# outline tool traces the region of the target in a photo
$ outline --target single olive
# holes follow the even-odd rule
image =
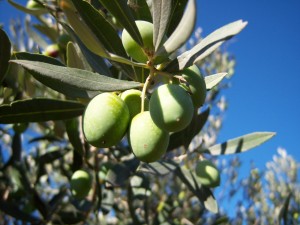
[[[153,162],[161,158],[165,153],[167,149],[169,142],[169,133],[163,130],[156,126],[151,117],[149,111],[144,111],[144,112],[137,114],[132,120],[129,131],[129,139],[130,145],[135,156],[142,161],[149,163],[149,162]]]
[[[150,113],[153,120],[157,126],[164,130],[171,132],[177,132],[187,127],[190,123],[192,119],[194,111],[194,108],[192,100],[190,96],[181,86],[174,84],[165,84],[160,86],[153,92],[151,96],[149,106],[150,104]]]
[[[86,108],[83,117],[83,132],[88,143],[96,147],[110,147],[117,144],[124,136],[126,131],[129,124],[129,120],[130,116],[128,108],[126,104],[120,97],[113,93],[102,93],[93,98],[89,103]]]

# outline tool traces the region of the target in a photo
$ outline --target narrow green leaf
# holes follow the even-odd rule
[[[30,72],[35,78],[47,86],[62,93],[65,93],[66,89],[71,88],[80,90],[97,91],[114,91],[125,90],[133,88],[137,88],[142,86],[142,84],[137,82],[121,80],[112,78],[88,71],[72,68],[58,66],[52,65],[46,63],[29,61],[25,60],[11,60],[10,62],[20,65]]]
[[[272,138],[276,133],[272,132],[254,132],[249,134],[245,135],[232,139],[229,140],[223,143],[214,145],[214,146],[208,148],[206,151],[211,154],[214,155],[235,154],[247,151],[262,144]]]
[[[0,210],[6,214],[16,219],[34,224],[38,224],[42,222],[41,219],[38,218],[26,213],[19,208],[19,206],[13,203],[1,200],[0,201]]]
[[[46,41],[44,37],[43,37],[35,31],[32,28],[30,24],[30,22],[27,18],[25,21],[25,28],[26,32],[28,35],[40,48],[45,49],[46,49],[49,44]]]
[[[81,58],[80,57],[76,49],[75,45],[71,42],[69,42],[67,46],[66,54],[67,56],[67,66],[72,68],[83,69],[83,70],[86,69],[84,65],[84,60]]]
[[[220,83],[227,74],[228,73],[218,73],[216,74],[210,75],[205,77],[206,89],[209,90],[211,89]]]
[[[178,167],[175,173],[190,190],[192,192],[193,192],[200,201],[205,207],[208,210],[214,213],[218,213],[218,204],[209,188],[205,187],[206,186],[201,186],[201,184],[198,180],[197,176],[194,171],[192,171],[184,167]]]
[[[127,0],[99,0],[103,6],[107,9],[128,32],[135,41],[141,46],[143,46],[143,43],[142,38],[137,27],[135,23],[134,16],[133,16],[129,7],[127,4]]]
[[[63,0],[60,5],[66,16],[70,24],[76,33],[89,50],[98,55],[103,57],[107,57],[107,51],[95,35],[86,24],[78,15],[71,1],[72,0]]]
[[[2,81],[4,78],[9,65],[8,62],[10,60],[11,54],[11,44],[9,39],[7,35],[4,31],[5,30],[0,29],[0,83],[2,83]]]
[[[79,47],[86,60],[92,68],[94,72],[107,76],[111,76],[111,73],[108,67],[103,58],[89,50],[80,39],[72,29],[70,26],[64,23],[61,23],[64,28],[71,37],[75,40]]]
[[[159,0],[154,0],[152,1],[153,13],[153,24],[154,28],[153,35],[153,44],[155,48],[155,53],[161,45],[162,42],[166,33],[170,18],[171,11],[172,7],[172,0],[167,0],[163,1]]]
[[[172,61],[166,66],[165,70],[169,72],[175,72],[181,70],[188,67],[204,58],[210,54],[219,47],[222,43],[231,38],[243,30],[248,23],[241,20],[237,21],[233,22],[222,27],[218,29],[206,37],[190,50],[185,52],[176,58]]]
[[[169,151],[173,150],[181,146],[184,146],[186,150],[189,146],[194,137],[200,132],[207,120],[210,112],[210,108],[207,108],[206,110],[199,114],[199,115],[195,113],[191,122],[189,126],[183,130],[179,132],[174,133],[170,135],[170,140],[168,148],[168,152]]]
[[[110,23],[106,19],[102,14],[86,1],[71,0],[80,14],[84,21],[97,38],[109,53],[109,54],[113,54],[127,59],[127,61],[130,61],[124,48],[118,33]],[[132,67],[127,65],[117,63],[119,68],[120,66],[131,78],[132,71]],[[113,57],[109,59],[114,60]]]
[[[42,34],[50,38],[50,39],[53,43],[57,42],[59,35],[58,30],[57,32],[56,28],[47,26],[44,24],[33,24],[32,26],[38,31]]]
[[[72,0],[73,3],[80,15],[84,21],[94,34],[100,42],[101,42],[108,52],[125,57],[127,57],[127,55],[124,48],[120,38],[117,32],[112,26],[98,10],[97,10],[90,4],[86,1],[79,0]]]
[[[136,20],[140,20],[147,21],[152,23],[153,20],[152,19],[151,11],[150,10],[146,0],[128,0],[127,2],[128,6],[133,10],[131,10]]]
[[[179,24],[183,16],[188,0],[173,0],[172,3],[172,9],[171,18],[167,33],[167,36],[170,37],[171,35],[175,30]]]
[[[33,122],[37,122],[53,120],[62,120],[72,118],[83,114],[85,106],[77,102],[40,98],[35,99],[30,99],[15,101],[10,104],[5,104],[0,106],[0,123],[7,124],[12,123]]]
[[[161,47],[156,54],[159,55],[163,54],[163,52],[168,52],[166,53],[170,54],[182,46],[190,37],[194,29],[196,21],[196,0],[189,0],[184,14],[180,22],[173,33]]]
[[[142,172],[153,174],[159,176],[161,176],[169,174],[171,172],[175,171],[178,166],[175,162],[171,161],[161,161],[163,160],[151,163],[140,163],[142,164],[138,167],[137,171]]]
[[[61,66],[65,66],[62,62],[52,57],[47,56],[40,54],[25,52],[15,52],[14,51],[13,56],[17,57],[15,58],[21,60],[26,60],[33,61],[42,62],[54,65]]]
[[[74,150],[80,154],[82,157],[84,153],[84,151],[83,146],[81,141],[80,136],[79,128],[80,126],[78,118],[74,118],[65,121],[66,131],[70,142],[74,148]]]
[[[26,8],[26,7],[16,3],[17,2],[11,1],[13,0],[8,0],[9,3],[17,9],[23,12],[33,15],[38,16],[44,14],[48,12],[47,9],[43,8],[37,9],[32,9]]]

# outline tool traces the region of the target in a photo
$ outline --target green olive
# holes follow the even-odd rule
[[[72,41],[71,37],[67,34],[63,34],[59,36],[57,41],[58,43],[59,48],[63,50],[65,50],[67,46],[68,42]]]
[[[182,77],[187,81],[187,85],[191,93],[191,97],[195,108],[199,108],[200,107],[204,104],[206,96],[206,86],[205,81],[203,77],[200,72],[200,71],[196,65],[195,65],[183,70],[183,72]]]
[[[126,104],[120,97],[115,94],[111,93],[102,93],[93,98],[89,103],[86,108],[83,117],[83,132],[88,143],[96,147],[110,147],[117,144],[124,136],[128,126],[130,114],[128,108]]]
[[[70,184],[71,186],[71,191],[73,196],[78,199],[82,199],[86,197],[88,194],[91,188],[92,184],[92,179],[91,175],[87,172],[83,170],[78,170],[74,172],[71,178]]]
[[[171,132],[177,132],[184,129],[189,125],[191,121],[193,116],[194,108],[192,100],[190,96],[181,86],[174,84],[164,84],[157,88],[153,93],[150,99],[150,113],[153,120],[157,126],[164,130]]]
[[[130,120],[136,115],[141,112],[141,98],[142,92],[139,90],[132,89],[122,92],[120,96],[122,100],[126,103],[130,113]],[[144,109],[145,111],[149,110],[149,102],[148,98],[145,98],[144,101]]]
[[[149,111],[144,111],[144,112],[137,114],[133,119],[130,126],[129,135],[129,141],[133,152],[136,157],[142,161],[149,163],[149,162],[153,162],[161,158],[165,153],[167,149],[169,141],[169,133],[163,130],[156,126],[151,117]]]
[[[26,8],[33,9],[39,9],[44,8],[39,3],[33,0],[28,0],[26,6]]]
[[[135,21],[138,29],[141,35],[143,42],[143,46],[141,47],[130,35],[125,28],[123,31],[122,34],[122,41],[124,48],[128,55],[138,62],[145,63],[149,60],[149,59],[154,57],[153,35],[153,24],[149,22],[140,20],[136,20],[138,21]],[[168,58],[166,54],[165,52],[165,54],[157,56],[153,60],[154,64],[158,64],[164,61]]]
[[[207,160],[203,160],[199,162],[198,162],[196,166],[196,174],[201,184],[208,187],[216,187],[220,185],[220,174],[218,170],[214,164],[211,161]]]

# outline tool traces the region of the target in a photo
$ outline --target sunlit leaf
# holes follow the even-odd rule
[[[57,42],[59,35],[56,29],[53,27],[46,26],[45,24],[33,24],[32,26],[38,31],[42,34],[45,35],[50,38],[50,39],[53,43]]]
[[[100,42],[101,42],[108,52],[125,57],[127,57],[127,55],[124,48],[120,38],[117,32],[101,13],[90,5],[87,1],[84,1],[72,0],[72,2],[87,25],[91,30]]]
[[[117,20],[128,32],[135,41],[141,46],[143,46],[143,43],[142,38],[136,25],[135,22],[134,18],[128,5],[127,4],[127,0],[99,0],[102,4]]]
[[[68,89],[76,90],[93,91],[112,91],[125,90],[133,88],[141,87],[143,85],[137,82],[121,80],[112,78],[88,71],[72,68],[58,66],[52,65],[46,63],[29,61],[27,60],[11,60],[10,62],[20,65],[31,73],[34,77],[36,79],[45,85],[53,89],[62,93],[69,93]]]
[[[157,55],[163,54],[161,53],[166,52],[169,54],[173,52],[182,46],[190,37],[194,29],[196,21],[196,0],[189,0],[187,7],[180,22],[173,33],[161,47],[158,51]]]
[[[159,0],[154,0],[152,1],[153,13],[153,24],[154,28],[153,35],[153,42],[155,50],[156,51],[157,51],[163,40],[166,33],[170,18],[171,11],[172,7],[172,0],[167,0],[163,1]]]
[[[21,11],[32,15],[36,15],[36,16],[44,14],[48,12],[47,9],[43,8],[33,9],[26,8],[26,7],[15,2],[11,0],[8,0],[9,3],[17,9]],[[23,2],[25,2],[24,0]]]
[[[84,60],[81,58],[80,57],[76,49],[76,46],[71,42],[69,42],[67,46],[66,52],[67,58],[67,66],[73,68],[82,69],[86,69],[85,65],[84,64]]]
[[[103,58],[89,50],[80,39],[72,29],[70,26],[64,23],[62,23],[62,25],[64,28],[73,39],[77,41],[76,42],[81,50],[81,51],[84,56],[86,60],[92,68],[94,72],[107,76],[111,76],[111,73]]]
[[[4,78],[9,65],[8,62],[10,60],[11,54],[11,44],[9,39],[6,33],[1,29],[0,30],[0,84]]]
[[[35,31],[32,28],[30,24],[30,21],[27,19],[25,22],[25,27],[27,35],[28,33],[29,38],[31,38],[40,48],[45,49],[46,49],[49,44],[47,42],[44,37],[43,37]]]
[[[210,54],[219,47],[222,43],[231,38],[243,30],[248,23],[241,20],[239,20],[228,24],[218,29],[212,33],[202,40],[196,46],[180,55],[172,61],[166,66],[165,70],[169,72],[174,72],[182,70],[194,64],[204,58]]]
[[[214,155],[235,154],[247,151],[262,144],[272,138],[276,133],[272,132],[256,132],[245,135],[232,139],[229,140],[220,144],[217,144],[208,148],[206,151],[208,153]]]
[[[62,0],[60,4],[60,5],[66,16],[70,24],[83,43],[84,43],[89,50],[98,55],[104,57],[108,55],[106,50],[99,40],[97,38],[95,35],[85,23],[78,15],[75,8],[72,3],[71,0]]]
[[[8,105],[0,105],[0,123],[6,124],[11,123],[34,122],[46,121],[53,120],[62,120],[67,119],[81,115],[83,113],[85,106],[77,102],[69,101],[56,100],[52,99],[40,98],[30,99],[15,101]]]
[[[220,83],[227,74],[228,73],[218,73],[216,74],[210,75],[205,77],[206,89],[209,90],[211,89]]]

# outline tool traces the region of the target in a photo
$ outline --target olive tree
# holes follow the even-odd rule
[[[231,139],[223,143],[216,143],[216,138],[221,127],[223,114],[226,109],[226,100],[219,95],[226,85],[234,70],[234,59],[220,48],[223,43],[239,33],[246,27],[247,22],[238,20],[223,26],[206,37],[202,37],[200,30],[195,27],[197,13],[196,0],[145,1],[105,0],[94,1],[72,0],[49,1],[31,0],[24,5],[8,0],[11,5],[27,14],[25,22],[15,20],[10,25],[11,35],[0,29],[0,43],[1,65],[0,69],[1,91],[0,119],[1,127],[1,157],[0,208],[2,221],[21,221],[33,224],[74,224],[78,223],[121,224],[186,224],[219,223],[225,218],[219,211],[218,203],[213,193],[215,187],[223,185],[219,171],[215,163],[219,155],[241,153],[259,145],[273,137],[275,132],[255,132]]]

